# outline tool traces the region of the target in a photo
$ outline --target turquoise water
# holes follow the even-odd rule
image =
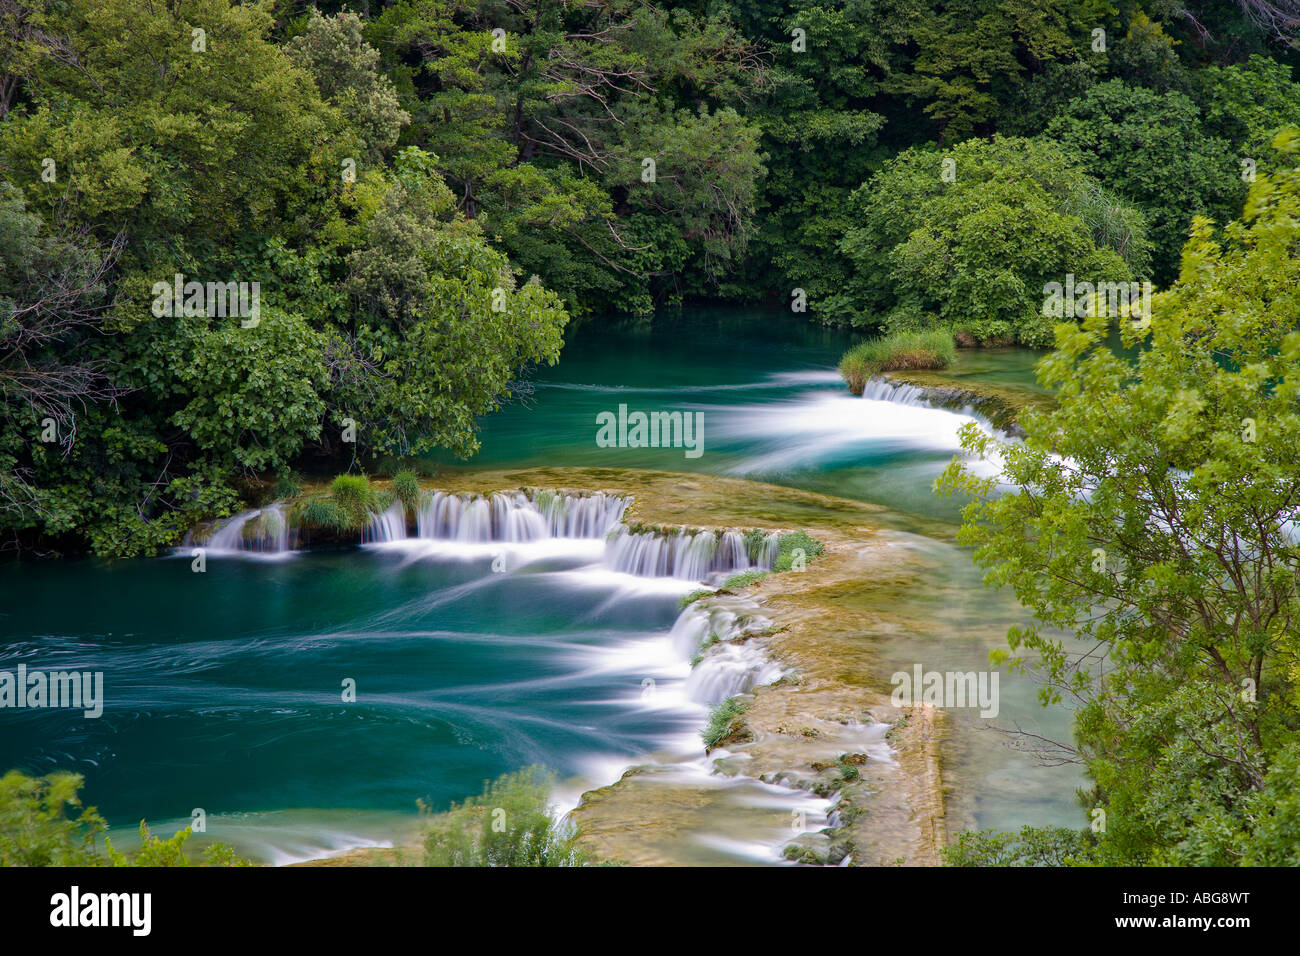
[[[262,859],[283,861],[371,842],[411,817],[419,797],[439,807],[477,790],[484,779],[535,762],[590,784],[610,782],[629,761],[693,737],[707,710],[682,689],[690,664],[666,637],[688,582],[641,579],[600,569],[597,542],[570,541],[521,556],[505,575],[493,573],[489,554],[380,547],[315,553],[279,560],[210,556],[206,574],[191,573],[188,557],[126,562],[89,561],[0,566],[0,669],[103,670],[108,703],[98,721],[58,710],[0,712],[0,767],[83,772],[87,796],[117,827],[185,820],[196,807],[209,814],[211,838],[228,839]],[[517,465],[593,465],[699,471],[760,479],[888,505],[898,544],[924,556],[933,588],[912,598],[934,621],[933,636],[882,646],[887,664],[979,668],[1019,612],[1009,597],[985,592],[967,556],[931,523],[955,520],[955,505],[936,500],[929,483],[957,449],[956,431],[970,417],[851,397],[832,369],[851,337],[782,313],[714,309],[662,314],[651,320],[591,321],[573,330],[559,366],[536,371],[532,396],[485,420],[475,469]],[[1075,821],[1072,771],[1039,769],[972,724],[954,746],[952,783],[979,826]],[[632,410],[703,412],[704,454],[690,459],[681,448],[602,448],[596,444],[597,416],[624,403]],[[1066,736],[1067,717],[1038,711],[1030,683],[1003,680],[1003,711],[1029,729]],[[1036,353],[1009,350],[974,355],[960,371],[992,381],[1028,382]],[[346,679],[356,681],[356,702],[341,699]],[[661,693],[643,694],[647,678]]]
[[[835,369],[841,354],[859,338],[842,330],[822,329],[790,313],[711,308],[665,313],[652,319],[592,320],[572,334],[558,366],[538,368],[530,377],[532,395],[483,420],[482,448],[469,465],[474,468],[535,465],[591,465],[707,472],[754,479],[883,504],[906,513],[957,520],[960,503],[940,500],[931,492],[931,481],[958,449],[957,428],[971,419],[946,412],[861,401],[848,393]],[[704,417],[704,453],[695,459],[676,448],[609,448],[596,446],[597,414],[617,411],[622,403],[630,410],[700,412]],[[957,372],[975,379],[1029,385],[1040,353],[1020,348],[964,353]],[[459,463],[443,458],[441,465],[454,467]]]
[[[676,597],[691,585],[572,571],[591,562],[591,542],[573,542],[502,575],[490,572],[491,557],[439,557],[376,549],[319,553],[279,561],[210,557],[206,574],[191,573],[189,559],[6,567],[0,573],[7,599],[1,667],[105,672],[107,706],[98,720],[67,710],[4,711],[0,765],[38,771],[69,769],[85,774],[87,793],[111,823],[175,819],[201,806],[209,815],[299,808],[413,811],[418,797],[440,807],[477,789],[481,780],[536,762],[566,774],[593,774],[602,763],[629,759],[693,731],[705,710],[701,705],[640,706],[643,680],[680,684],[689,669],[661,640],[677,614]],[[343,702],[343,680],[355,680],[356,702]]]

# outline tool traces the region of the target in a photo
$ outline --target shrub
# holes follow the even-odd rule
[[[952,334],[948,330],[937,329],[923,332],[896,332],[886,336],[861,342],[844,354],[838,367],[853,394],[862,395],[867,380],[883,371],[915,369],[940,369],[948,367],[955,359],[955,347]]]
[[[701,733],[707,752],[729,742],[741,742],[750,738],[744,722],[744,717],[749,708],[749,701],[740,697],[731,697],[719,703],[712,712],[707,725]]]
[[[777,556],[774,563],[774,571],[790,571],[794,564],[796,551],[802,551],[805,560],[820,556],[824,551],[823,545],[815,538],[801,530],[784,534],[779,539]]]
[[[331,483],[330,490],[333,501],[338,510],[341,521],[340,530],[359,530],[364,527],[377,503],[377,497],[367,478],[361,475],[339,475]]]
[[[184,851],[184,845],[193,832],[191,827],[186,827],[165,840],[152,834],[143,819],[140,824],[141,848],[132,858],[114,848],[110,838],[105,840],[109,864],[114,867],[187,867],[194,864]],[[250,861],[238,857],[232,847],[224,843],[217,843],[206,848],[203,854],[204,865],[215,866],[251,866]]]
[[[951,844],[941,849],[944,865],[958,867],[1058,866],[1075,864],[1087,855],[1089,840],[1085,831],[1078,832],[1059,827],[1040,827],[1024,826],[1019,833],[998,832],[988,829],[977,831],[963,830]]]
[[[80,774],[58,771],[43,777],[30,777],[17,770],[11,770],[0,779],[0,866],[192,866],[182,847],[192,832],[188,826],[166,841],[151,835],[144,821],[140,824],[141,850],[131,858],[113,848],[111,839],[105,839],[106,856],[95,847],[96,837],[106,830],[106,823],[94,807],[82,808],[79,792],[84,779]],[[218,843],[207,848],[204,853],[205,865],[248,866],[250,862],[239,858],[228,844]]]
[[[587,862],[585,857],[561,831],[549,802],[549,793],[555,779],[549,772],[534,766],[504,775],[485,786],[482,794],[458,804],[454,803],[448,811],[432,816],[424,840],[424,861],[426,866],[515,866],[580,866]],[[421,801],[421,810],[428,813],[428,806]]]
[[[418,513],[421,493],[417,475],[412,470],[404,470],[395,474],[392,479],[392,490],[397,499],[403,503],[409,514]]]
[[[83,781],[82,775],[66,772],[56,772],[44,777],[31,777],[12,769],[0,779],[0,866],[96,866],[101,859],[94,845],[96,836],[106,828],[106,823],[93,807],[83,808],[78,793]]]

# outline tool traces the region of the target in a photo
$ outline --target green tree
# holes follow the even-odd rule
[[[1105,826],[1088,858],[1102,864],[1231,864],[1291,860],[1300,834],[1295,807],[1296,730],[1300,728],[1296,628],[1300,607],[1300,552],[1294,530],[1300,493],[1300,334],[1294,327],[1300,284],[1300,167],[1255,182],[1242,219],[1228,225],[1220,242],[1208,220],[1195,220],[1177,283],[1156,296],[1150,319],[1125,322],[1125,340],[1139,347],[1135,358],[1110,350],[1104,319],[1057,327],[1057,350],[1040,364],[1040,381],[1057,389],[1057,410],[1025,415],[1023,443],[1005,443],[967,428],[963,447],[974,456],[1000,455],[1001,475],[980,478],[958,460],[940,477],[940,490],[971,494],[959,540],[971,545],[992,586],[1010,586],[1033,619],[1012,629],[999,660],[1022,666],[1030,655],[1039,658],[1045,704],[1070,699],[1078,706],[1073,749],[1095,783],[1086,804],[1105,811]],[[1068,631],[1092,650],[1082,656],[1068,652],[1056,632]],[[1294,158],[1299,141],[1292,131],[1278,138],[1281,151]]]
[[[30,777],[13,769],[0,778],[0,866],[75,866],[98,865],[99,858],[95,843],[97,836],[106,829],[105,821],[93,807],[83,808],[78,793],[84,780],[79,774],[56,772],[43,777]]]
[[[353,321],[336,329],[331,371],[339,418],[349,416],[358,423],[358,443],[375,452],[407,455],[441,445],[466,456],[476,450],[475,417],[491,410],[507,395],[518,370],[532,362],[556,362],[567,317],[556,295],[532,280],[517,284],[505,256],[490,247],[475,224],[456,214],[454,196],[431,166],[432,158],[411,146],[402,152],[395,178],[369,177],[363,186],[374,193],[357,222],[365,237],[348,258],[348,287],[355,307]]]
[[[371,163],[380,163],[397,141],[402,128],[410,121],[410,115],[401,108],[398,95],[391,82],[379,69],[380,53],[363,40],[363,22],[354,14],[345,12],[333,17],[325,17],[313,8],[306,32],[287,43],[284,49],[292,59],[311,73],[323,98],[339,109],[358,134],[360,153]]]
[[[1083,59],[1090,54],[1091,30],[1103,21],[1108,5],[1094,0],[1051,0],[1047,2],[979,0],[963,3],[930,2],[908,10],[910,14],[901,24],[895,41],[909,44],[915,51],[907,69],[892,73],[887,87],[930,118],[944,142],[956,142],[982,130],[999,113],[999,106],[1033,73],[1054,62],[1067,63]]]
[[[1044,316],[1044,286],[1071,273],[1097,281],[1127,281],[1144,272],[1149,247],[1143,218],[1074,166],[1054,143],[999,137],[990,143],[972,139],[949,150],[916,147],[898,155],[853,195],[857,225],[847,232],[839,248],[853,265],[852,277],[840,292],[817,305],[823,319],[895,330],[917,329],[937,323],[968,331],[981,340],[1002,339],[1040,346],[1050,341],[1051,320]]]
[[[1165,283],[1177,273],[1179,252],[1187,238],[1187,230],[1194,216],[1202,215],[1224,222],[1240,204],[1246,189],[1239,177],[1238,159],[1227,142],[1207,132],[1195,103],[1187,95],[1174,91],[1161,93],[1112,80],[1095,86],[1069,104],[1048,126],[1044,134],[1078,157],[1079,166],[1139,208],[1148,219],[1154,250],[1153,271],[1157,282]]]

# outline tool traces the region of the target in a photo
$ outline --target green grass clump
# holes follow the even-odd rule
[[[740,742],[750,738],[744,723],[744,717],[749,708],[749,701],[737,696],[729,698],[719,703],[711,713],[708,724],[701,733],[707,752],[727,742]]]
[[[397,499],[401,500],[409,514],[416,514],[419,509],[421,491],[418,477],[412,470],[404,470],[395,474],[392,479],[392,490]]]
[[[584,865],[588,861],[557,823],[548,797],[555,779],[551,774],[536,766],[504,775],[486,785],[481,795],[452,805],[445,813],[433,815],[422,801],[421,808],[429,817],[424,840],[424,865],[430,866],[511,867],[563,867]]]
[[[767,572],[759,569],[750,569],[733,575],[727,578],[722,586],[727,589],[732,589],[741,588],[757,582],[767,576]]]
[[[857,780],[860,775],[859,766],[866,761],[863,755],[857,755],[841,754],[837,759],[837,767],[843,780],[848,781]]]
[[[824,551],[824,547],[820,542],[803,531],[796,531],[781,535],[778,544],[778,550],[774,565],[774,571],[789,571],[793,568],[797,550],[802,552],[805,561],[821,555]]]
[[[918,369],[942,369],[948,367],[957,358],[953,335],[946,328],[921,332],[898,332],[879,338],[861,342],[845,353],[838,368],[853,394],[862,395],[867,380],[883,371]]]
[[[301,503],[297,510],[298,523],[305,526],[323,529],[345,530],[346,519],[336,503],[332,498],[322,497],[311,497]]]
[[[751,561],[759,559],[762,555],[770,532],[762,529],[751,529],[745,532],[744,537],[746,552]]]
[[[359,530],[364,527],[372,511],[376,510],[378,498],[368,479],[361,475],[339,475],[331,482],[330,489],[331,496],[339,512],[342,522],[338,527],[342,530]]]

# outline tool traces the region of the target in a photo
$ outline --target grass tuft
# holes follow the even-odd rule
[[[948,330],[937,329],[923,332],[898,332],[882,337],[861,342],[845,353],[838,367],[853,394],[861,396],[868,380],[883,371],[919,369],[944,369],[955,361],[956,351],[953,336]]]
[[[708,752],[728,742],[740,742],[750,738],[743,719],[749,708],[749,702],[742,697],[730,697],[718,704],[711,713],[708,724],[701,733],[706,748]]]
[[[409,515],[419,512],[420,497],[421,493],[418,476],[412,470],[403,470],[393,476],[391,484],[392,490],[398,500],[402,501]]]

